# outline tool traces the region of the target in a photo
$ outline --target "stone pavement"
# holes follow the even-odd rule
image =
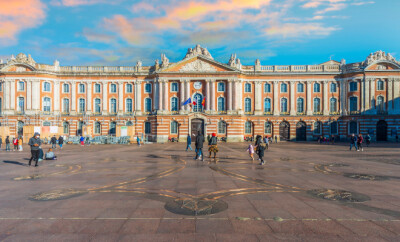
[[[267,165],[261,166],[250,160],[246,151],[247,143],[219,144],[218,160],[207,159],[203,162],[193,160],[194,152],[184,152],[184,143],[153,144],[140,147],[133,145],[94,145],[87,147],[68,145],[61,151],[56,149],[57,161],[43,161],[38,168],[27,166],[29,155],[28,147],[22,152],[0,152],[0,241],[273,241],[277,240],[302,241],[400,241],[400,144],[374,144],[363,152],[349,151],[347,144],[323,145],[312,143],[288,143],[271,144],[266,154]]]

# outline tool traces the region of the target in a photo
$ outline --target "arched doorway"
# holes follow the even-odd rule
[[[195,104],[193,104],[193,112],[201,112],[203,111],[202,100],[203,102],[203,97],[200,93],[196,93],[193,97],[193,102],[197,103]]]
[[[193,141],[194,141],[199,131],[204,135],[204,120],[200,119],[192,119],[191,122],[191,137]]]
[[[290,138],[290,124],[288,122],[284,121],[282,122],[281,122],[279,126],[279,130],[280,140],[289,140]]]
[[[109,131],[109,135],[114,136],[116,135],[116,122],[111,122],[110,124]]]
[[[296,124],[296,140],[299,141],[306,141],[306,128],[307,126],[305,122],[304,122],[301,121]]]
[[[387,122],[383,120],[379,120],[381,121],[378,121],[377,126],[377,141],[387,141]]]

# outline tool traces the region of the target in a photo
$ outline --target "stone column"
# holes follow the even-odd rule
[[[323,98],[324,101],[323,106],[324,104],[323,109],[323,115],[327,116],[328,114],[329,116],[329,97],[328,92],[329,82],[328,80],[324,80],[323,83],[323,95],[324,93]]]
[[[26,103],[27,101],[27,112],[33,111],[32,110],[32,80],[29,79],[25,82],[27,83],[27,87],[26,92],[27,98]]]
[[[290,114],[291,116],[295,116],[296,115],[295,98],[295,83],[297,82],[293,81],[290,81]]]
[[[359,100],[360,98],[360,113],[364,113],[365,111],[365,83],[360,78],[360,80],[356,82],[358,83],[359,81],[360,85],[360,95]]]
[[[375,88],[376,82],[375,78],[369,78],[371,82],[371,89],[370,87],[371,93],[370,101],[371,105],[371,114],[376,114],[377,110],[376,109],[376,105]]]
[[[370,80],[366,78],[364,78],[364,89],[365,87],[364,92],[364,99],[365,103],[364,108],[365,108],[364,112],[366,113],[369,113],[370,111]]]
[[[16,80],[15,79],[10,82],[10,108],[13,113],[15,112],[16,108],[16,90],[15,88],[16,84]]]
[[[312,102],[311,93],[312,95],[312,85],[311,81],[307,81],[306,83],[307,89],[307,108],[306,115],[313,115]]]
[[[234,112],[237,112],[238,110],[238,82],[237,80],[233,80],[232,85],[233,89],[232,100],[232,107]]]
[[[103,104],[102,111],[102,115],[106,115],[108,112],[108,82],[103,82],[102,90],[103,98],[102,96],[103,101],[102,99]]]
[[[397,79],[394,79],[394,85],[393,89],[394,93],[393,97],[394,99],[394,108],[393,113],[396,114],[400,114],[400,84],[400,80],[399,78],[395,78]]]
[[[32,83],[32,107],[34,111],[39,112],[41,109],[41,96],[40,98],[41,91],[40,80],[34,80]]]
[[[227,110],[230,115],[232,112],[232,108],[233,94],[232,96],[233,90],[232,92],[233,80],[231,79],[228,80],[227,101]]]
[[[92,101],[93,103],[92,96],[92,82],[90,81],[88,81],[87,88],[87,112],[89,115],[92,111]]]
[[[388,81],[388,86],[387,90],[388,100],[387,98],[388,102],[387,102],[388,104],[388,112],[389,114],[393,114],[393,101],[394,103],[393,96],[393,78],[389,78]]]
[[[54,80],[53,84],[54,86],[54,90],[53,94],[54,100],[54,114],[56,115],[60,113],[60,84],[59,80]]]
[[[185,79],[185,86],[186,90],[185,93],[186,97],[185,100],[186,100],[190,97],[191,99],[190,86],[190,79]],[[190,110],[190,106],[188,105],[187,104],[185,108],[188,113]]]
[[[121,79],[118,83],[118,114],[121,115],[122,115],[124,111],[124,110],[123,106],[124,108],[123,92],[123,82]]]
[[[255,96],[254,94],[255,99],[254,104],[255,102],[255,115],[261,115],[263,114],[262,109],[262,84],[260,80],[256,80],[258,81],[255,81]]]
[[[280,112],[279,107],[279,81],[273,81],[273,115],[275,116],[279,116]]]
[[[158,87],[158,83],[156,79],[154,79],[153,82],[152,92],[153,96],[153,109],[155,110],[159,110],[159,98]]]
[[[236,98],[238,99],[237,106],[237,107],[239,111],[238,113],[240,114],[244,114],[243,105],[244,101],[243,96],[243,80],[241,79],[239,79],[237,85],[238,88],[236,94],[237,94]]]
[[[217,80],[213,79],[211,81],[211,109],[211,113],[216,113],[216,91],[215,84],[216,86],[216,81]]]
[[[158,100],[158,109],[160,112],[164,111],[163,102],[163,80],[159,78],[157,82]]]
[[[169,112],[169,100],[170,102],[169,95],[169,81],[167,80],[165,80],[163,84],[164,88],[163,89],[163,98],[164,98],[163,102],[164,106],[164,110],[165,112]]]
[[[142,93],[141,88],[142,80],[136,80],[135,85],[135,111],[136,115],[141,115],[142,113],[142,106],[141,102],[142,98]]]
[[[10,106],[10,81],[6,79],[4,82],[3,91],[3,96],[4,108],[3,112],[6,114],[9,114]]]
[[[210,110],[211,95],[210,94],[210,82],[211,82],[210,80],[206,80],[206,104],[205,111],[209,112]]]
[[[180,109],[179,113],[182,114],[184,113],[184,108],[186,107],[182,104],[187,100],[185,97],[185,83],[183,79],[180,79],[180,85],[179,89],[180,93],[179,101]]]

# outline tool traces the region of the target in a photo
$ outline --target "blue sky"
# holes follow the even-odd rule
[[[207,47],[217,61],[227,63],[231,54],[235,52],[243,64],[252,65],[258,57],[263,65],[308,64],[316,64],[324,62],[330,58],[340,61],[343,57],[348,63],[362,61],[372,52],[384,50],[400,60],[400,36],[399,21],[400,0],[230,0],[175,0],[171,1],[151,0],[142,1],[110,0],[0,0],[0,58],[6,59],[21,52],[31,55],[37,62],[51,64],[56,59],[63,65],[135,65],[136,61],[142,60],[144,65],[152,65],[164,52],[171,62],[182,60],[188,48],[193,47],[197,44]]]

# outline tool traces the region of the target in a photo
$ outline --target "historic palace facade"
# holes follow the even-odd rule
[[[347,64],[343,62],[330,61],[317,65],[263,66],[258,59],[253,66],[244,66],[234,54],[227,64],[215,61],[207,49],[197,46],[188,50],[184,59],[176,63],[170,63],[165,54],[151,66],[142,66],[140,61],[134,66],[61,66],[57,60],[51,65],[36,63],[31,56],[20,54],[0,64],[0,124],[4,135],[29,135],[23,129],[28,126],[43,127],[50,126],[57,135],[73,136],[82,134],[94,136],[105,135],[128,135],[125,130],[129,128],[129,135],[143,135],[151,141],[164,142],[171,138],[185,139],[186,135],[200,130],[207,135],[214,132],[230,141],[242,141],[247,137],[259,134],[265,136],[277,136],[282,140],[313,140],[320,136],[335,136],[344,140],[352,133],[370,134],[376,140],[395,140],[400,124],[400,63],[389,54],[379,51],[370,55],[363,62]],[[190,98],[196,105],[181,105]]]

